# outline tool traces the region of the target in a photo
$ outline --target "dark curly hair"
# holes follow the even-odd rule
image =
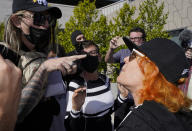
[[[142,33],[142,37],[145,42],[146,40],[146,34],[144,30],[145,29],[143,29],[139,27],[135,27],[129,31],[129,36],[131,32],[141,32]]]

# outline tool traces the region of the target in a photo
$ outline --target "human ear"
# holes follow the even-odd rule
[[[13,14],[10,19],[11,19],[11,20],[13,23],[15,27],[20,28],[21,28],[21,18],[18,16]]]

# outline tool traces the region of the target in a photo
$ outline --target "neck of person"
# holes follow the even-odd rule
[[[137,106],[141,104],[140,102],[139,104],[139,99],[141,98],[136,95],[138,94],[132,94],[133,96],[134,102],[136,107]]]
[[[128,91],[131,92],[132,95],[134,100],[135,106],[139,106],[137,105],[143,104],[139,102],[140,98],[139,90],[142,88],[134,88],[131,90]]]
[[[92,73],[88,73],[90,72],[83,71],[81,75],[85,80],[86,81],[93,80],[97,80],[99,75],[98,74],[97,70],[96,70]]]

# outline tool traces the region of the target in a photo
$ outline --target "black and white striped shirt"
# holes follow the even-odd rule
[[[72,97],[74,90],[75,90],[81,86],[83,85],[87,87],[86,92],[86,96],[85,101],[82,107],[81,112],[84,117],[89,117],[87,118],[94,117],[99,117],[104,115],[108,113],[113,105],[114,103],[114,101],[110,85],[110,83],[109,79],[105,76],[100,74],[98,79],[93,81],[90,81],[86,82],[81,76],[77,77],[70,82],[69,85],[67,93],[67,107],[66,111],[69,112],[66,114],[70,114],[68,113],[71,112],[72,108]],[[74,114],[71,114],[71,115],[75,117]]]

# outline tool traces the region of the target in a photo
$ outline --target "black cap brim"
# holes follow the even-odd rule
[[[26,9],[26,10],[34,12],[41,12],[48,11],[55,16],[55,18],[59,19],[60,17],[61,19],[62,14],[61,10],[57,7],[52,7],[40,6],[36,6],[31,8]]]
[[[135,44],[130,40],[126,37],[123,37],[123,40],[126,45],[129,49],[129,50],[133,51],[131,50],[135,49],[139,50],[138,46]]]

